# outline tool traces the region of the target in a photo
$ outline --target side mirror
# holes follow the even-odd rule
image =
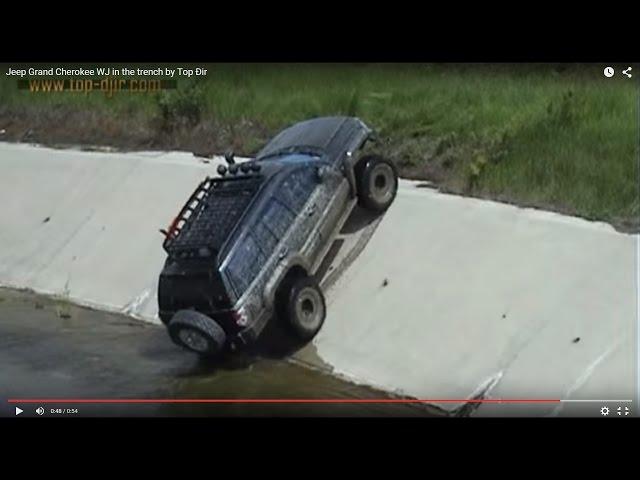
[[[224,157],[226,161],[229,165],[231,165],[235,164],[234,153],[233,151],[229,150],[225,153]]]

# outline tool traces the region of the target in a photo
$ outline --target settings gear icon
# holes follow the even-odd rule
[[[606,416],[608,416],[610,412],[609,408],[607,406],[603,406],[600,410],[601,415]]]

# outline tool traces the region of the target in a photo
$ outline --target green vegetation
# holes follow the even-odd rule
[[[393,157],[405,177],[430,180],[449,191],[552,209],[613,223],[619,228],[636,230],[639,226],[640,204],[638,186],[638,93],[632,82],[623,77],[603,78],[599,66],[503,65],[297,65],[208,65],[207,77],[179,80],[178,89],[151,95],[118,93],[111,98],[96,92],[87,95],[71,93],[34,94],[16,89],[14,77],[0,79],[0,130],[10,123],[13,114],[35,117],[45,111],[82,111],[112,119],[124,119],[146,127],[138,135],[155,138],[154,142],[140,137],[139,145],[196,149],[194,136],[219,136],[220,142],[206,143],[220,149],[225,143],[244,154],[254,153],[272,134],[288,124],[314,116],[334,114],[357,115],[379,131],[384,152]]]

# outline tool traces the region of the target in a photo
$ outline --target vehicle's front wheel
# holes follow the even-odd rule
[[[361,159],[356,167],[356,178],[359,204],[369,210],[380,213],[386,211],[392,203],[396,195],[398,187],[398,178],[396,168],[392,162],[378,155],[371,155]]]
[[[216,321],[205,315],[193,310],[180,310],[173,316],[168,325],[168,331],[173,341],[180,346],[204,356],[211,357],[219,355],[223,351],[226,341],[226,335],[223,329]]]
[[[293,279],[288,285],[283,297],[280,311],[291,330],[301,341],[309,341],[316,335],[323,325],[326,315],[326,306],[324,296],[316,281],[312,277],[302,276]]]

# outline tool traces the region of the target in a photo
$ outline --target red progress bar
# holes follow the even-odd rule
[[[40,403],[95,404],[158,404],[162,403],[225,404],[238,404],[242,403],[249,404],[386,404],[437,403],[554,403],[560,403],[560,399],[299,399],[277,398],[275,399],[8,399],[8,403]]]

